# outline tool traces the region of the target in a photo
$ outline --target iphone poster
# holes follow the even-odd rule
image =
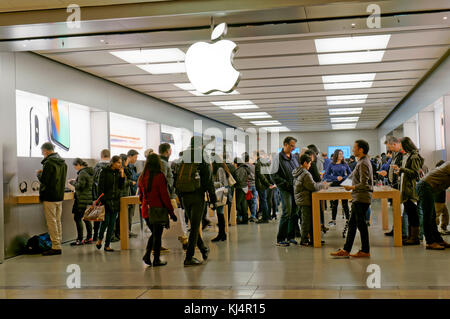
[[[50,142],[55,146],[55,151],[60,154],[63,158],[91,158],[91,119],[89,107],[84,106],[53,98],[17,90],[16,95],[17,151],[17,157],[42,157],[40,148],[43,143]]]

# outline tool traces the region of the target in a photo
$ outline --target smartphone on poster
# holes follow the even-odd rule
[[[48,141],[47,136],[47,130],[48,132],[46,117],[37,107],[31,107],[29,115],[30,131],[30,148],[29,157],[42,157],[40,146],[41,148],[42,144]]]
[[[70,134],[69,111],[69,107],[68,103],[59,101],[58,99],[52,98],[49,101],[49,134],[51,141],[64,150],[67,151],[70,149]]]

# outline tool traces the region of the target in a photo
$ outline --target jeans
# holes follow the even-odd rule
[[[370,205],[366,213],[366,221],[369,222],[370,222],[371,214],[371,210]]]
[[[87,232],[86,240],[87,239],[91,239],[92,237],[92,225],[90,221],[83,221],[82,219],[84,215],[84,210],[79,210],[76,208],[74,208],[74,220],[76,225],[77,231],[77,240],[82,242],[83,238],[83,222],[84,222]]]
[[[237,216],[238,220],[245,223],[248,222],[248,205],[246,200],[244,191],[240,188],[236,188],[236,204]]]
[[[298,221],[297,207],[294,199],[294,195],[290,192],[287,192],[283,190],[280,190],[282,201],[282,215],[280,219],[279,227],[277,237],[277,242],[280,242],[293,239],[295,238],[295,222]]]
[[[361,251],[366,253],[370,253],[369,235],[368,231],[368,227],[366,223],[366,213],[370,205],[371,204],[358,202],[353,202],[351,214],[348,225],[348,233],[346,241],[344,248],[347,252],[351,252],[352,248],[356,234],[356,230],[359,229],[362,245]]]
[[[131,233],[132,222],[135,210],[135,205],[129,205],[128,208],[128,222],[129,232]]]
[[[410,200],[407,200],[407,201],[403,203],[404,209],[404,213],[406,213],[408,217],[408,222],[411,227],[419,227],[420,225],[418,211],[416,204]]]
[[[151,231],[151,235],[147,243],[146,250],[149,254],[153,249],[154,255],[154,260],[158,260],[160,256],[161,246],[161,240],[164,228],[162,224],[151,224],[149,220],[147,219],[146,218],[146,222],[149,227]]]
[[[118,214],[119,213],[118,208],[116,209],[108,205],[105,205],[105,219],[101,224],[98,239],[103,241],[105,230],[107,230],[106,235],[105,243],[105,247],[109,247],[114,230],[115,224]]]
[[[312,207],[310,206],[302,206],[301,205],[300,210],[302,216],[301,239],[301,243],[305,243],[309,240],[307,238],[309,233],[311,243],[313,241],[313,237],[312,216]]]
[[[279,197],[279,190],[278,188],[270,189],[270,188],[266,190],[267,194],[266,194],[268,209],[269,216],[276,216],[277,211],[278,213]]]
[[[98,238],[98,235],[101,223],[102,222],[93,222],[94,226],[93,224],[93,239],[95,242]]]
[[[255,186],[248,187],[251,192],[253,196],[253,198],[252,199],[247,201],[250,209],[251,215],[252,218],[256,218],[257,204],[257,198],[258,194]]]
[[[423,213],[423,222],[425,239],[427,244],[439,243],[443,242],[443,239],[437,228],[436,221],[436,217],[435,204],[432,187],[427,183],[422,180],[417,183],[416,188],[416,192],[419,198],[418,205]]]
[[[189,260],[193,258],[195,251],[196,246],[202,251],[204,251],[206,247],[203,242],[202,238],[199,232],[200,225],[204,211],[205,203],[204,197],[204,193],[200,191],[197,191],[192,193],[186,193],[182,195],[183,206],[185,210],[186,214],[188,214],[191,223],[191,227],[186,255],[186,259]]]
[[[337,212],[339,200],[333,200],[331,201],[332,213],[332,220],[335,221],[336,221]],[[345,217],[348,221],[349,217],[349,211],[348,200],[342,200],[342,204],[344,211]]]
[[[259,201],[259,206],[261,214],[263,220],[269,220],[270,216],[270,215],[267,202],[267,194],[269,189],[261,190],[263,189],[259,190],[258,189]]]

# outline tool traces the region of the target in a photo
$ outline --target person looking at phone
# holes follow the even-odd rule
[[[43,256],[58,255],[62,253],[61,245],[62,237],[62,226],[61,222],[62,206],[62,202],[64,199],[64,194],[66,182],[67,170],[67,166],[64,159],[61,158],[58,153],[54,152],[54,145],[48,142],[41,145],[41,151],[44,158],[42,162],[43,168],[42,170],[37,171],[37,177],[40,183],[39,197],[43,204],[46,221],[50,238],[52,242],[52,249],[43,252]]]
[[[105,231],[107,231],[106,236],[104,250],[108,252],[115,251],[110,247],[111,239],[113,234],[115,222],[120,211],[120,198],[126,184],[126,176],[122,164],[122,160],[120,156],[113,156],[109,165],[104,169],[102,171],[100,175],[99,186],[99,193],[104,195],[100,199],[105,208],[105,219],[101,224],[98,240],[96,244],[97,249],[101,249]]]
[[[69,184],[75,189],[75,198],[72,211],[74,215],[74,219],[77,230],[77,240],[70,245],[72,246],[76,246],[93,243],[92,234],[92,225],[90,221],[84,221],[87,233],[86,240],[83,240],[83,224],[82,219],[87,207],[92,204],[93,200],[92,193],[92,189],[94,170],[84,161],[80,158],[76,158],[73,162],[74,167],[77,172],[77,178],[69,180]]]
[[[103,149],[100,154],[100,161],[95,165],[94,169],[93,184],[92,188],[93,200],[95,201],[99,198],[100,194],[98,190],[99,181],[101,172],[105,168],[110,164],[111,156],[109,149]],[[98,234],[100,227],[101,222],[94,222],[93,231],[93,240],[94,242],[98,240]]]

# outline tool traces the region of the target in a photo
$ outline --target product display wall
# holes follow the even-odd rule
[[[63,157],[72,158],[76,157],[87,158],[91,158],[91,124],[90,110],[88,107],[27,92],[16,90],[16,105],[17,145],[17,156],[22,157],[42,157],[40,148],[44,142],[51,142],[56,146],[56,151]]]
[[[130,149],[134,149],[139,152],[138,159],[141,160],[145,160],[144,152],[147,147],[147,122],[143,120],[114,113],[110,113],[110,149],[112,155],[118,155],[122,153],[127,153]]]

